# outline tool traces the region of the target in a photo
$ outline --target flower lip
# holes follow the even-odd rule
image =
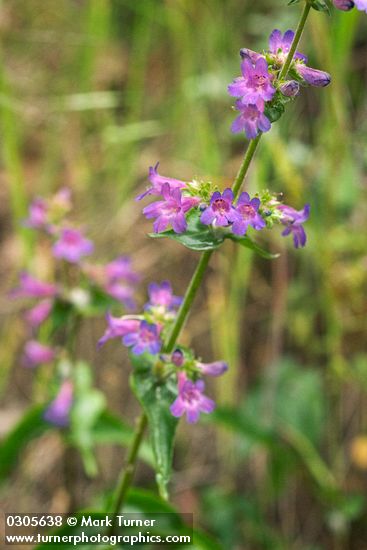
[[[186,373],[180,372],[178,375],[178,396],[174,402],[170,407],[170,410],[173,416],[180,417],[186,413],[186,418],[189,423],[196,423],[199,419],[201,412],[206,413],[211,413],[215,407],[215,402],[203,394],[205,387],[204,381],[200,380],[193,382],[192,380],[188,379]]]
[[[218,191],[214,192],[210,200],[209,206],[205,209],[200,218],[201,223],[208,225],[213,224],[217,226],[227,226],[234,222],[238,216],[233,206],[233,201],[234,197],[233,192],[230,188],[226,188],[222,194]]]

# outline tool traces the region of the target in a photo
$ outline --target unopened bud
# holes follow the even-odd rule
[[[289,97],[294,97],[298,95],[300,90],[300,87],[298,82],[294,80],[290,80],[282,84],[279,88],[280,91],[284,96]]]
[[[179,349],[177,349],[172,353],[171,357],[171,361],[175,366],[180,367],[183,365],[184,361],[184,356],[183,352]]]
[[[305,65],[298,63],[296,66],[297,71],[302,78],[309,84],[316,87],[325,87],[331,83],[331,77],[329,73],[308,67]]]
[[[354,2],[351,0],[333,0],[333,3],[335,7],[336,8],[343,11],[347,11],[351,10],[354,6]]]

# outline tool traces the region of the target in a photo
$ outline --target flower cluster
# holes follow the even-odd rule
[[[167,354],[164,350],[164,342],[168,332],[177,315],[177,309],[181,303],[181,298],[173,294],[172,287],[167,280],[160,284],[154,283],[150,284],[148,288],[149,301],[145,304],[143,313],[139,315],[127,315],[120,317],[115,317],[108,313],[107,318],[107,329],[98,344],[99,348],[109,340],[115,338],[120,338],[125,346],[135,355],[149,354],[157,365],[160,379],[165,380],[174,377],[177,381],[177,397],[171,405],[170,410],[173,416],[180,417],[185,413],[189,423],[195,423],[199,418],[201,412],[208,413],[213,412],[216,403],[204,395],[205,386],[202,375],[219,376],[228,370],[227,364],[221,361],[210,363],[203,363],[193,355],[192,350],[178,346],[173,353]]]
[[[333,0],[333,3],[336,8],[343,11],[349,11],[355,6],[358,10],[367,12],[367,0]]]
[[[269,208],[268,199],[262,201],[259,197],[252,197],[246,192],[241,193],[236,201],[233,192],[229,187],[222,192],[216,190],[208,194],[208,187],[205,183],[203,193],[200,184],[194,181],[195,185],[171,178],[166,178],[157,174],[156,167],[149,170],[149,176],[152,186],[144,193],[138,196],[138,200],[149,194],[155,194],[162,193],[163,200],[157,201],[144,208],[143,212],[148,219],[156,217],[153,227],[156,234],[165,231],[170,222],[175,233],[184,233],[187,228],[187,221],[184,215],[191,211],[198,211],[200,222],[207,226],[228,228],[223,231],[229,231],[238,236],[246,235],[249,227],[258,231],[271,226],[274,221],[287,226],[282,235],[286,236],[292,233],[294,237],[294,243],[296,248],[304,246],[306,242],[306,236],[302,224],[308,219],[310,208],[307,204],[301,214],[291,207],[286,205],[282,205],[273,198],[271,202],[273,207],[269,216]]]
[[[306,65],[307,57],[296,51],[289,70],[292,79],[285,80],[279,76],[289,53],[294,37],[294,32],[290,29],[283,34],[276,28],[270,35],[269,44],[269,49],[261,54],[245,48],[241,49],[240,53],[242,58],[241,69],[242,75],[234,80],[228,87],[229,94],[238,98],[234,107],[240,112],[232,125],[232,132],[236,133],[244,131],[248,139],[254,139],[261,132],[266,132],[270,130],[272,122],[278,119],[284,109],[284,105],[289,99],[298,95],[302,84],[321,87],[327,86],[332,79],[328,73],[311,68]]]
[[[68,355],[65,339],[69,337],[76,318],[84,315],[88,316],[104,312],[107,304],[122,304],[126,309],[133,310],[135,306],[134,294],[139,277],[133,268],[130,258],[123,256],[103,265],[84,261],[94,250],[94,243],[87,238],[66,219],[72,208],[71,193],[69,189],[63,188],[48,200],[38,197],[30,204],[28,216],[24,223],[26,227],[37,231],[46,238],[50,253],[54,260],[54,278],[57,282],[46,282],[27,272],[20,273],[19,285],[10,291],[9,296],[13,299],[22,299],[26,306],[24,314],[28,338],[23,349],[22,365],[27,368],[34,368],[43,365],[55,363],[57,370],[62,358]],[[69,371],[65,381],[65,375],[61,373],[62,382],[55,400],[51,404],[45,418],[59,426],[66,425],[66,411],[70,409],[72,400],[72,384]],[[47,338],[63,325],[57,347],[49,344]],[[59,268],[59,260],[67,261],[63,270]]]

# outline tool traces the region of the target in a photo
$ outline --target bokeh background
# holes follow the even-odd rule
[[[259,243],[281,256],[270,262],[227,244],[215,254],[182,339],[206,360],[222,358],[230,362],[230,373],[209,387],[219,404],[217,413],[193,428],[180,423],[171,490],[171,502],[181,511],[194,512],[196,522],[213,536],[212,548],[306,550],[367,548],[366,510],[367,468],[367,347],[366,343],[367,285],[367,147],[367,16],[355,10],[349,13],[311,14],[300,50],[309,55],[311,66],[329,71],[334,79],[329,89],[307,89],[263,139],[246,183],[251,193],[266,188],[284,194],[285,202],[301,208],[306,201],[311,203],[307,248],[295,251],[276,229],[258,236]],[[101,261],[128,253],[142,276],[141,299],[144,303],[144,283],[170,278],[176,293],[183,294],[199,256],[172,242],[152,241],[145,236],[150,229],[133,197],[147,185],[147,169],[159,160],[161,173],[181,179],[209,178],[223,188],[231,184],[246,146],[244,137],[230,135],[229,127],[234,115],[225,87],[239,72],[239,48],[264,49],[272,28],[294,28],[301,7],[279,0],[2,0],[0,4],[1,61],[0,68],[1,180],[1,260],[0,431],[4,442],[31,406],[45,398],[47,377],[25,371],[19,360],[25,335],[17,304],[8,300],[7,294],[22,267],[47,275],[47,257],[21,223],[33,195],[50,195],[64,184],[73,189],[77,217],[94,239]],[[129,437],[97,440],[98,475],[92,479],[85,474],[79,455],[57,430],[31,434],[27,443],[16,435],[11,458],[1,470],[1,501],[4,511],[68,511],[99,504],[116,483]],[[96,344],[105,327],[104,319],[85,321],[78,337],[78,355],[91,363],[96,387],[104,392],[110,409],[131,426],[139,409],[128,387],[129,366],[126,352],[116,340],[97,353]],[[154,473],[142,460],[137,473],[136,484],[154,491]]]

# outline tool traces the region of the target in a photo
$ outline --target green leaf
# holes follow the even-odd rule
[[[267,251],[263,249],[257,244],[248,237],[243,235],[243,237],[237,236],[231,233],[232,234],[228,234],[226,238],[228,238],[253,251],[262,257],[269,260],[278,258],[280,254],[274,254]]]
[[[285,108],[283,103],[279,101],[277,101],[269,105],[268,103],[265,107],[264,113],[270,121],[271,123],[275,122],[280,119],[280,117],[284,114]]]
[[[41,435],[50,428],[50,425],[44,421],[43,416],[44,406],[35,406],[28,410],[22,418],[1,443],[0,448],[0,481],[4,481],[15,466],[18,458],[25,447],[31,440]]]
[[[200,251],[213,250],[219,247],[223,243],[225,236],[225,232],[220,228],[215,230],[210,226],[205,225],[200,222],[200,217],[201,213],[196,209],[190,212],[187,217],[187,230],[181,234],[176,233],[172,230],[165,231],[161,233],[152,233],[148,235],[153,238],[160,238],[167,237],[180,243],[191,250]]]
[[[147,357],[140,358],[136,355],[133,359],[135,369],[130,378],[132,390],[141,404],[148,418],[151,439],[155,461],[156,478],[160,494],[164,500],[168,498],[167,486],[171,474],[175,431],[179,420],[171,415],[169,408],[177,396],[176,385],[170,380],[160,383],[156,380],[152,371],[153,363],[150,363]]]
[[[330,16],[331,11],[329,2],[326,0],[313,0],[311,3],[312,8],[316,10],[317,11],[322,11],[328,13]]]

